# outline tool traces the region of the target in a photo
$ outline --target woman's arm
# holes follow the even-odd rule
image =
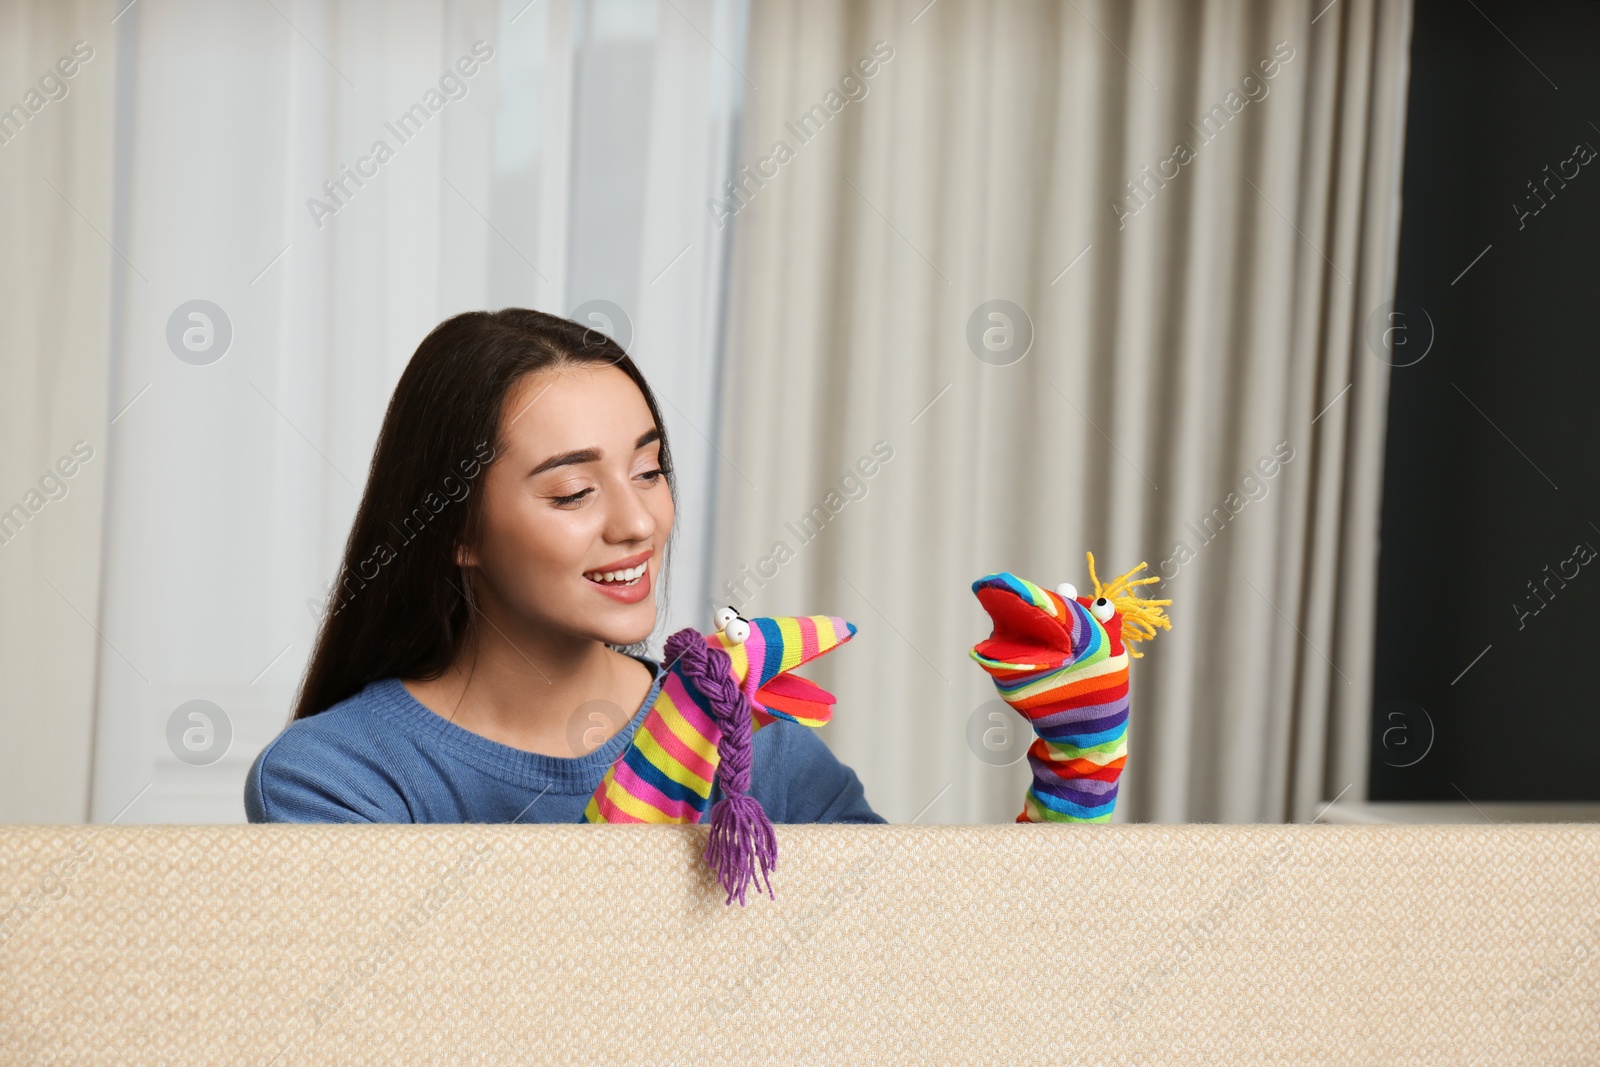
[[[247,817],[251,823],[283,822],[310,823],[412,822],[411,814],[396,789],[374,769],[372,761],[363,760],[325,739],[311,740],[309,730],[296,723],[282,733],[257,756],[247,776],[244,799]]]
[[[786,823],[887,823],[886,819],[874,812],[865,797],[863,785],[852,769],[840,761],[814,730],[787,723],[774,723],[763,730],[760,736],[765,737],[770,730],[776,743],[765,749],[770,755],[772,766],[760,766],[764,746],[757,744],[757,783],[769,776],[783,781],[783,791],[774,821]]]

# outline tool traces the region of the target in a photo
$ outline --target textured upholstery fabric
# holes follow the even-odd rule
[[[0,1064],[158,1064],[680,1063],[1352,1064],[1592,1064],[1600,1043],[1600,827],[1579,825],[1357,827],[1197,825],[780,826],[776,898],[728,908],[699,857],[705,826],[275,826],[0,827]]]

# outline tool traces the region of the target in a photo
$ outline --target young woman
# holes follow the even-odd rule
[[[259,754],[248,774],[244,802],[251,822],[581,822],[590,797],[646,717],[665,677],[659,663],[639,654],[658,621],[657,598],[676,509],[668,441],[654,396],[630,357],[606,335],[536,310],[507,309],[458,315],[440,324],[416,349],[391,399],[319,638],[290,725]],[[859,779],[806,727],[779,720],[754,735],[751,791],[773,822],[885,822],[867,804]]]

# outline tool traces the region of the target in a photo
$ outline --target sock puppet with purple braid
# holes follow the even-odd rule
[[[705,856],[727,894],[727,902],[743,902],[747,887],[755,881],[773,898],[769,874],[777,866],[776,838],[770,821],[757,799],[749,794],[753,733],[780,719],[816,728],[831,720],[833,695],[790,671],[846,643],[857,632],[854,625],[834,616],[815,616],[744,619],[727,607],[717,612],[717,632],[705,636],[688,627],[670,636],[663,652],[668,674],[652,707],[627,748],[607,772],[587,806],[584,817],[591,823],[698,823],[710,806],[710,831]],[[721,798],[712,805],[713,782]]]

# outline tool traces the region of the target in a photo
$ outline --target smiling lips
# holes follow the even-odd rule
[[[646,552],[635,556],[617,561],[600,570],[584,572],[584,576],[600,593],[625,604],[637,603],[649,595],[651,587],[648,562],[652,553]]]

